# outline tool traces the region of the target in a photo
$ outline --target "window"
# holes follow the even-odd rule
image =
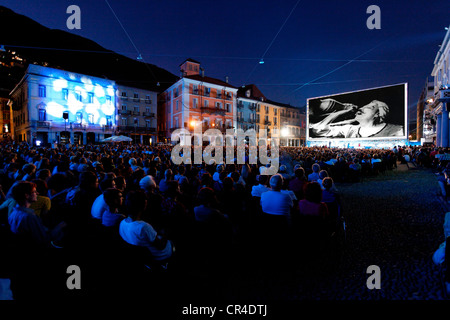
[[[77,112],[76,115],[76,121],[77,123],[81,123],[83,118],[83,116],[81,112]]]
[[[231,106],[228,102],[226,105],[226,112],[231,112]]]
[[[111,105],[112,103],[112,101],[111,96],[107,95],[106,96],[106,103],[107,105]]]
[[[139,112],[139,106],[134,106],[134,112]]]
[[[94,93],[90,92],[88,94],[88,103],[93,103],[94,97]]]
[[[76,100],[82,102],[82,98],[81,91],[75,91]]]
[[[39,97],[46,97],[46,86],[44,85],[39,85],[39,91],[38,93]]]
[[[89,124],[93,124],[94,122],[94,115],[92,114],[88,114],[88,122]]]
[[[138,118],[134,118],[134,125],[137,126],[139,125],[139,119]]]
[[[133,101],[134,100],[135,101],[139,101],[139,94],[138,93],[134,93]]]
[[[220,102],[216,102],[216,108],[218,109],[222,109],[222,104]]]
[[[68,89],[62,89],[62,99],[66,101],[68,100]]]
[[[206,100],[204,102],[204,107],[207,108],[208,108],[208,102],[210,101]]]
[[[151,113],[151,108],[150,107],[146,107],[146,111],[145,111],[147,114]]]
[[[111,116],[106,116],[106,125],[108,126],[112,126],[112,120]]]
[[[121,97],[126,98],[127,98],[127,92],[126,91],[122,91],[121,93]]]
[[[127,105],[122,105],[121,108],[121,110],[127,111]]]
[[[198,94],[198,85],[193,85],[193,94]]]
[[[207,87],[205,87],[204,90],[205,96],[210,96],[210,91],[211,89]]]
[[[121,125],[123,126],[127,126],[127,118],[121,118]]]
[[[175,128],[179,128],[179,123],[178,118],[175,118]]]
[[[151,126],[151,120],[145,120],[146,126],[146,128],[150,128]]]
[[[265,106],[265,113],[269,113],[269,107],[267,106]]]
[[[178,111],[179,107],[179,102],[177,99],[176,104],[176,111]]]
[[[150,95],[146,95],[145,99],[145,103],[150,104],[151,102],[151,100]]]
[[[277,109],[275,107],[274,111],[274,115],[277,116]]]
[[[46,121],[46,109],[44,107],[40,107],[39,110],[39,121]]]
[[[195,98],[193,100],[193,108],[197,108],[198,106],[198,100],[199,99]]]

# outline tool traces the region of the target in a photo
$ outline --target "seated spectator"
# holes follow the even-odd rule
[[[329,177],[328,172],[325,170],[323,170],[319,172],[320,179],[317,180],[323,191],[325,189],[323,185],[323,180],[328,177]],[[333,184],[331,188],[332,190],[337,192],[337,189],[334,183]]]
[[[113,178],[109,178],[105,177],[101,182],[99,185],[99,188],[102,193],[95,199],[92,205],[91,210],[91,214],[94,219],[97,219],[102,220],[102,217],[104,213],[108,210],[108,206],[104,198],[104,191],[105,191],[110,188],[115,188],[115,182]]]
[[[142,214],[141,219],[151,224],[158,229],[160,226],[159,224],[162,219],[161,214],[162,216],[161,205],[163,199],[162,195],[158,192],[158,187],[153,177],[148,175],[141,179],[139,183],[140,189],[144,191],[146,195],[148,204],[147,204],[146,208]]]
[[[311,182],[306,185],[304,192],[304,199],[300,200],[298,204],[299,213],[302,215],[309,215],[322,217],[326,218],[329,214],[328,209],[326,205],[322,200],[322,189],[319,184],[320,183],[315,182]]]
[[[280,174],[276,174],[271,177],[269,183],[271,187],[271,191],[264,192],[261,196],[261,207],[263,212],[270,215],[289,215],[293,206],[293,201],[289,194],[281,192],[283,183],[283,178]]]
[[[299,167],[294,170],[295,177],[289,182],[288,189],[293,191],[296,196],[297,200],[303,199],[303,189],[305,185],[307,182],[307,180],[305,176],[305,172],[303,168]]]
[[[312,165],[312,173],[308,175],[308,181],[310,182],[317,181],[320,177],[319,178],[320,165],[316,163]]]
[[[47,215],[51,208],[51,201],[49,197],[48,196],[48,188],[46,182],[43,180],[37,179],[32,180],[32,182],[36,185],[37,193],[38,191],[37,201],[33,202],[30,206],[30,208],[34,210],[35,214],[43,219]]]
[[[215,194],[213,189],[205,187],[200,189],[197,196],[198,202],[200,204],[194,207],[194,212],[195,220],[199,222],[204,222],[213,224],[217,224],[224,223],[228,222],[228,216],[224,215],[220,211],[216,209],[218,202]]]
[[[42,247],[40,248],[50,247],[52,239],[58,241],[62,239],[63,234],[62,229],[66,226],[63,222],[57,225],[53,230],[49,231],[44,225],[40,217],[38,217],[30,207],[33,202],[37,201],[38,192],[34,183],[27,181],[19,181],[12,186],[12,196],[17,203],[8,219],[11,231],[13,233],[20,236],[23,241],[31,247]]]
[[[168,188],[168,184],[173,178],[173,173],[171,169],[167,169],[164,174],[164,179],[161,179],[159,183],[159,191],[164,194],[167,190]]]
[[[36,170],[36,166],[34,164],[28,163],[22,167],[22,170],[24,174],[21,180],[26,181],[32,181],[35,177]]]
[[[149,251],[153,259],[157,261],[165,261],[172,257],[173,249],[171,241],[160,235],[157,232],[149,223],[141,220],[142,215],[147,206],[147,201],[145,193],[139,190],[131,191],[127,194],[125,205],[127,209],[127,217],[120,222],[119,227],[119,233],[123,240],[132,245],[146,247]]]
[[[254,197],[258,197],[260,198],[263,193],[272,190],[267,186],[268,176],[266,175],[258,175],[257,178],[257,182],[258,180],[259,184],[252,187],[251,195]]]
[[[107,227],[111,227],[118,226],[121,220],[125,218],[125,215],[121,214],[118,210],[122,207],[123,201],[123,193],[119,190],[115,188],[107,188],[103,193],[104,200],[107,206],[107,210],[103,212],[101,219],[103,225]]]

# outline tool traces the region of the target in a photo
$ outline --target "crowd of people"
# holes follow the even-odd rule
[[[344,149],[321,147],[280,147],[278,173],[271,176],[261,174],[265,166],[261,164],[240,164],[208,163],[175,165],[171,160],[171,145],[154,146],[115,144],[102,145],[37,147],[22,143],[3,143],[0,152],[0,183],[2,239],[17,243],[14,249],[29,252],[55,251],[86,252],[87,248],[105,251],[144,249],[137,254],[144,256],[143,262],[149,270],[164,270],[174,265],[192,264],[193,260],[215,267],[230,263],[234,248],[243,244],[258,234],[261,245],[284,254],[280,248],[305,232],[305,225],[318,224],[322,231],[319,237],[326,237],[335,231],[342,218],[342,200],[336,183],[356,183],[365,177],[396,168],[399,161],[421,166],[437,165],[435,155],[447,153],[444,149],[400,146],[390,149]]]

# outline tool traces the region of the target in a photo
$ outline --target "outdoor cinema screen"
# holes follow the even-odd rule
[[[353,139],[359,139],[363,140],[372,139],[383,139],[388,138],[405,139],[407,127],[407,83],[368,89],[320,97],[307,99],[307,140]]]

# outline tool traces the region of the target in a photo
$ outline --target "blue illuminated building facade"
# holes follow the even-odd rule
[[[111,80],[30,64],[24,76],[10,94],[10,101],[12,102],[14,129],[14,139],[19,142],[24,141],[34,144],[59,142],[60,143],[85,144],[98,142],[114,133],[117,128],[117,109],[116,82]]]

